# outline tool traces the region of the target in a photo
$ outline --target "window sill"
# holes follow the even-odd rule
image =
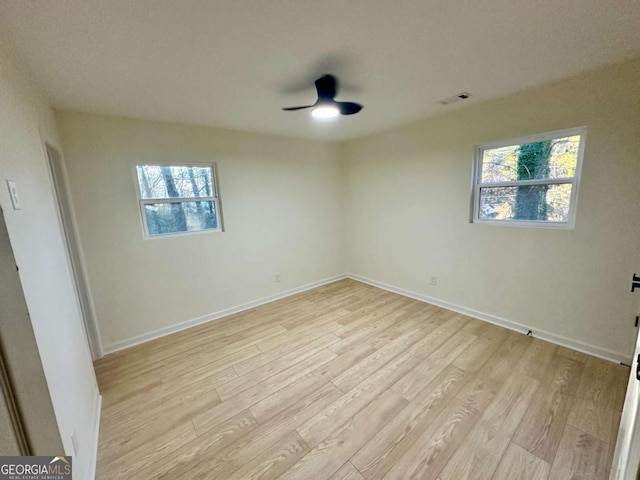
[[[480,220],[476,219],[469,223],[481,225],[516,227],[522,227],[563,230],[575,230],[575,222],[551,222],[529,221],[507,220],[498,221],[486,220]]]

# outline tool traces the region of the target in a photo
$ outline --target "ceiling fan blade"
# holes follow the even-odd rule
[[[314,82],[315,84],[318,96],[318,100],[321,101],[333,100],[336,95],[337,91],[337,82],[336,78],[331,75],[324,75]]]
[[[298,110],[320,106],[335,106],[342,115],[352,115],[357,113],[363,108],[360,104],[352,102],[344,102],[336,101],[335,97],[337,93],[338,85],[338,80],[333,76],[328,74],[318,78],[315,82],[315,86],[317,91],[318,99],[315,104],[306,106],[294,107],[286,107],[281,110],[289,111]]]
[[[358,113],[363,107],[362,105],[352,102],[335,102],[342,115],[350,115]]]
[[[282,108],[282,110],[287,111],[292,111],[299,110],[303,109],[310,108],[314,107],[316,105],[310,105],[306,106],[290,107],[286,107]]]

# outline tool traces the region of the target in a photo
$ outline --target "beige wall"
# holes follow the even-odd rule
[[[633,321],[638,311],[638,299],[629,292],[632,273],[640,270],[640,60],[623,65],[613,66],[505,98],[456,111],[346,143],[342,151],[346,163],[346,229],[348,272],[526,326],[596,348],[591,350],[615,358],[630,358],[635,332]],[[584,125],[588,127],[575,230],[524,228],[469,224],[471,170],[475,144]],[[429,286],[429,276],[438,276],[438,286]]]
[[[637,217],[640,139],[640,60],[595,71],[505,98],[465,108],[339,145],[244,132],[58,111],[58,125],[64,145],[70,183],[101,335],[107,349],[118,348],[184,322],[346,272],[404,289],[490,318],[518,324],[540,335],[611,358],[627,359],[632,347],[638,300],[628,292],[631,273],[640,270],[640,222]],[[576,224],[573,230],[535,229],[472,224],[468,223],[472,159],[476,144],[585,125],[588,129]],[[218,162],[226,232],[144,240],[135,194],[133,166],[139,162]],[[431,275],[439,276],[436,288],[428,285]],[[282,274],[282,283],[273,283],[276,272]]]
[[[307,284],[344,273],[341,239],[341,210],[340,167],[331,144],[260,134],[75,113],[62,111],[57,114],[73,200],[101,337],[107,350],[126,344],[136,337]],[[217,162],[226,232],[144,239],[135,190],[134,165],[140,162]],[[281,273],[281,283],[275,283],[274,275]]]
[[[0,51],[0,201],[4,214],[34,332],[66,454],[73,455],[71,436],[76,429],[80,445],[79,455],[74,458],[74,478],[82,479],[89,478],[97,439],[97,424],[94,420],[98,401],[98,391],[79,311],[72,277],[65,250],[63,235],[58,219],[52,186],[41,137],[55,146],[58,142],[53,114],[45,99],[32,87],[29,78],[16,68],[5,52]],[[5,179],[15,180],[21,198],[22,210],[12,210]]]

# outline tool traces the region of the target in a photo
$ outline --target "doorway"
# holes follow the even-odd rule
[[[93,360],[97,360],[102,357],[102,350],[96,324],[86,277],[82,263],[75,225],[74,225],[64,166],[58,150],[45,142],[45,147],[58,207],[60,221],[63,229],[68,256],[74,279],[77,296],[83,320],[83,326]]]
[[[3,213],[0,207],[0,455],[63,455],[64,451],[41,360],[5,222]]]

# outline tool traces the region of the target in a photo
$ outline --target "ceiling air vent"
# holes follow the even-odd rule
[[[445,99],[438,102],[440,105],[448,105],[464,100],[471,98],[471,94],[467,92],[461,92],[461,93]]]

